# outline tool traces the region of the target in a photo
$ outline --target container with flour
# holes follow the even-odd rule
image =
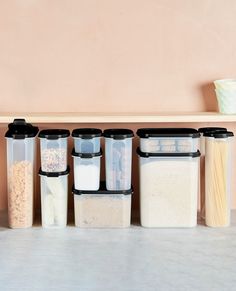
[[[197,204],[199,177],[199,162],[200,152],[190,153],[171,153],[167,154],[153,153],[147,153],[141,152],[139,148],[137,152],[139,156],[140,190],[141,225],[145,227],[194,227],[197,223]]]
[[[102,130],[94,128],[77,128],[79,129],[74,129],[72,132],[72,136],[74,140],[74,144],[75,152],[80,153],[96,153],[100,151],[100,141],[102,134]]]
[[[68,189],[68,184],[69,166],[66,171],[62,172],[55,173],[49,172],[45,172],[40,169],[39,172],[41,183],[41,201],[42,223],[43,228],[61,228],[66,227],[67,223],[67,211]]]
[[[76,153],[74,149],[73,148],[72,154],[73,158],[74,170],[74,181],[75,189],[80,190],[97,190],[99,189],[100,179],[100,166],[102,153],[101,151],[97,153]]]
[[[15,119],[14,122],[8,125],[8,130],[5,135],[7,142],[7,170],[8,192],[8,214],[9,226],[12,228],[24,228],[31,227],[33,222],[33,211],[34,189],[35,167],[35,161],[36,145],[35,138],[38,132],[38,128],[28,123],[26,123],[24,119]]]

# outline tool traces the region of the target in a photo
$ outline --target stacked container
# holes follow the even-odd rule
[[[27,228],[32,226],[33,220],[33,211],[34,189],[35,163],[36,146],[35,145],[35,138],[38,132],[38,128],[26,123],[24,119],[15,119],[14,122],[8,125],[8,130],[5,135],[7,142],[7,167],[8,189],[8,208],[9,226],[12,228]]]
[[[137,130],[137,133],[140,138],[140,148],[136,149],[139,156],[140,174],[140,197],[141,225],[145,227],[194,227],[197,223],[197,202],[199,178],[199,162],[200,152],[198,151],[199,137],[200,135],[197,130],[188,128],[145,128]]]
[[[67,158],[68,138],[70,134],[69,130],[63,129],[51,129],[47,130],[43,130],[39,133],[41,153],[41,167],[39,171],[41,182],[41,194],[42,226],[46,228],[61,228],[67,226],[67,208],[68,186],[68,180],[69,168],[67,164]]]

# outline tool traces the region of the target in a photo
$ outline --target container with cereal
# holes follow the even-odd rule
[[[34,189],[35,159],[36,147],[35,138],[38,132],[38,128],[28,123],[23,119],[15,119],[14,122],[8,125],[8,130],[5,135],[7,143],[7,169],[8,191],[8,213],[9,227],[14,228],[27,228],[32,226],[33,220],[33,211]]]

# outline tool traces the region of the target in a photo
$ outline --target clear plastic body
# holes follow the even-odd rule
[[[49,172],[61,172],[66,171],[67,167],[67,138],[59,138],[55,140],[53,140],[45,138],[40,138],[40,143],[41,165],[42,171]]]
[[[8,188],[8,214],[9,226],[12,228],[27,228],[32,226],[33,222],[33,208],[34,192],[35,148],[36,148],[35,141],[35,137],[30,138],[20,139],[7,138],[7,166]]]
[[[197,152],[199,144],[199,138],[183,137],[150,137],[148,138],[140,138],[140,149],[142,152],[155,153],[170,153],[168,152],[176,153],[181,152],[185,153],[190,152]]]
[[[109,138],[105,138],[105,153],[106,175],[106,186],[107,190],[129,190],[131,187],[131,178],[132,156],[132,138],[128,138],[120,140]]]
[[[139,157],[140,173],[140,199],[141,221],[141,225],[145,227],[194,227],[197,223],[197,202],[199,178],[199,157],[194,158],[190,157],[151,157],[147,158]]]
[[[94,157],[90,158],[84,158],[73,156],[74,170],[74,183],[75,189],[80,190],[98,190],[100,185],[100,170],[101,156]]]
[[[68,175],[64,175],[57,177],[49,177],[42,175],[40,176],[41,182],[41,208],[42,226],[46,228],[61,228],[66,227],[67,223],[67,212],[68,190]]]
[[[80,195],[74,195],[75,221],[75,226],[83,228],[126,228],[130,226],[131,214],[131,195],[115,194],[84,194]]]
[[[78,153],[96,153],[100,151],[100,137],[96,137],[89,139],[84,139],[77,137],[73,137],[74,139],[74,144],[75,152]]]
[[[205,163],[205,221],[207,226],[214,227],[224,227],[230,225],[230,217],[231,181],[231,144],[232,138],[223,138],[205,137],[206,141],[205,146],[206,144]]]

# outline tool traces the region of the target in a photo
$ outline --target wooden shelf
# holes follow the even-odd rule
[[[0,113],[0,123],[8,123],[12,122],[14,118],[25,118],[27,122],[36,123],[157,123],[196,122],[236,122],[236,114],[232,115],[227,115],[214,112],[197,112],[189,113],[178,113]]]

